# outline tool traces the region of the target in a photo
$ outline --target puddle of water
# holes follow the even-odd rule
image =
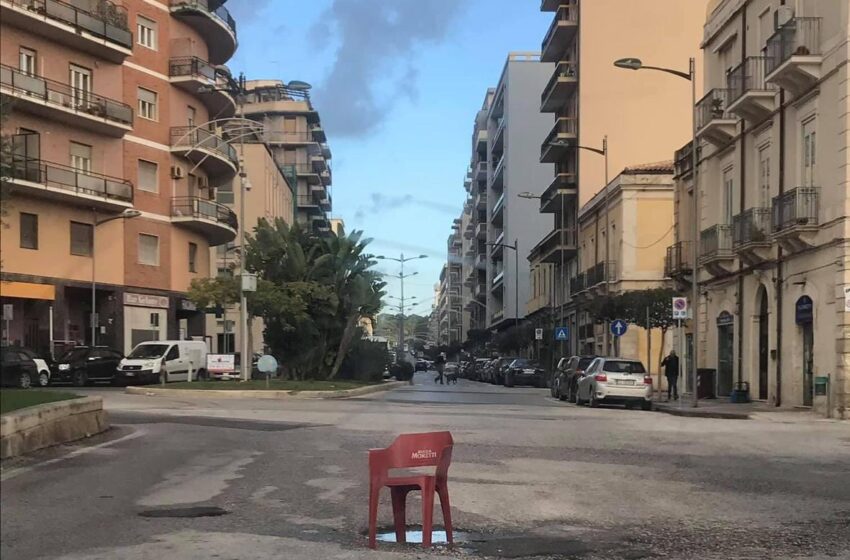
[[[406,543],[411,544],[422,544],[422,530],[408,530],[406,533]],[[448,544],[447,535],[444,530],[434,530],[432,533],[432,544],[437,545],[444,544]],[[392,543],[396,543],[396,535],[394,531],[377,533],[377,539],[379,542]],[[468,540],[468,534],[463,532],[453,531],[453,540],[455,544],[464,542]]]
[[[201,507],[177,508],[165,508],[146,510],[139,512],[138,515],[142,517],[155,518],[187,518],[212,517],[226,515],[228,511],[218,507],[200,506]]]

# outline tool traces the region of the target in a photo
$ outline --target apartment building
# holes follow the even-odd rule
[[[450,345],[464,342],[461,337],[463,330],[463,309],[461,292],[462,288],[462,276],[463,272],[462,253],[463,242],[461,230],[462,219],[454,219],[452,227],[452,232],[447,239],[447,261],[441,270],[439,286],[439,293],[437,298],[438,340],[441,345]]]
[[[600,322],[587,311],[594,299],[622,294],[626,292],[669,287],[671,282],[665,275],[665,256],[674,236],[674,194],[672,161],[627,167],[578,211],[578,274],[570,280],[570,292],[576,311],[576,322],[572,329],[582,354],[617,355],[640,359],[654,372],[659,372],[659,351],[670,345],[670,340],[662,340],[660,330],[654,331],[650,342],[646,329],[634,325],[615,343],[607,325]]]
[[[553,226],[533,241],[528,258],[536,291],[529,299],[530,309],[540,311],[545,305],[554,308],[557,322],[576,330],[576,309],[569,291],[569,280],[579,275],[578,208],[606,186],[609,169],[624,169],[638,162],[663,161],[691,135],[690,86],[683,80],[655,72],[629,72],[613,67],[614,60],[635,56],[648,65],[687,70],[689,56],[699,58],[700,31],[708,0],[645,0],[641,2],[623,2],[619,0],[542,0],[541,11],[554,13],[542,43],[541,60],[553,68],[540,92],[540,111],[548,116],[547,134],[540,135],[540,162],[554,163],[554,172],[534,194],[539,196],[539,212],[553,216]],[[578,337],[572,335],[568,350],[573,353],[579,350]]]
[[[2,303],[11,305],[12,319],[4,324],[4,340],[18,341],[45,354],[71,343],[98,343],[126,351],[139,341],[163,338],[206,337],[204,313],[184,297],[191,280],[210,274],[210,248],[234,240],[238,225],[234,212],[214,199],[218,187],[229,184],[237,172],[238,156],[215,121],[236,114],[235,100],[226,92],[232,79],[223,65],[237,49],[236,26],[222,2],[125,0],[117,4],[106,0],[0,0],[0,94],[14,102],[1,127],[12,148],[3,153],[5,228],[2,237]]]
[[[313,107],[308,91],[300,87],[293,87],[278,80],[251,80],[246,83],[247,95],[244,113],[247,118],[263,123],[264,139],[272,148],[275,160],[295,187],[296,197],[296,219],[304,228],[317,233],[327,233],[331,231],[329,213],[333,207],[330,189],[332,180],[331,165],[331,153],[318,111]]]
[[[850,5],[844,0],[725,0],[711,2],[704,31],[706,94],[696,105],[701,155],[697,178],[699,238],[699,365],[717,369],[717,393],[727,395],[734,389],[748,389],[752,398],[783,406],[812,407],[820,416],[847,417],[850,353],[850,285],[848,237],[848,112],[847,81]],[[678,233],[692,243],[687,226]]]

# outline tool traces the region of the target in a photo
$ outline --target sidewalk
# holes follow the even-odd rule
[[[694,408],[690,399],[690,395],[683,395],[682,402],[674,401],[655,402],[653,407],[656,411],[678,416],[743,420],[751,419],[753,414],[765,412],[775,412],[779,409],[766,403],[756,402],[741,404],[730,403],[727,399],[704,399],[699,401],[698,407]]]

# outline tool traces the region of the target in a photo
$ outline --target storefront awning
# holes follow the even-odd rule
[[[21,282],[6,282],[4,281],[0,283],[0,297],[7,298],[19,298],[55,301],[55,286],[48,284],[40,284]]]

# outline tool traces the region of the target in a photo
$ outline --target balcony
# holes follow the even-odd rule
[[[481,152],[486,152],[488,140],[488,130],[477,130],[476,137],[476,145],[474,151]]]
[[[555,124],[541,146],[541,150],[540,163],[553,163],[561,161],[565,156],[567,152],[575,146],[577,142],[577,119],[573,117],[560,117],[555,120]]]
[[[487,177],[487,161],[481,161],[476,165],[475,170],[475,177],[477,181],[486,181]]]
[[[504,139],[506,127],[506,121],[504,117],[498,119],[497,126],[495,131],[491,149],[491,154],[502,154],[504,150]]]
[[[574,298],[580,294],[584,293],[587,287],[586,277],[585,273],[578,273],[575,277],[570,279],[570,293]]]
[[[298,179],[306,179],[308,184],[317,186],[319,188],[323,187],[323,181],[319,174],[310,163],[299,163],[295,164],[284,164],[280,166],[285,175],[293,175]]]
[[[541,45],[541,62],[556,62],[561,59],[565,52],[573,43],[578,30],[578,0],[561,0],[552,23]]]
[[[475,233],[474,237],[478,240],[485,241],[487,237],[487,223],[482,222],[475,225]]]
[[[296,147],[320,143],[316,139],[312,131],[278,131],[271,130],[263,132],[263,140],[267,143],[277,146],[285,146]]]
[[[170,82],[203,102],[211,115],[217,115],[217,118],[228,118],[234,116],[236,109],[236,103],[233,97],[222,87],[226,85],[226,76],[213,65],[197,57],[176,57],[169,60],[169,70]],[[202,89],[207,90],[202,93],[198,92]]]
[[[616,281],[616,264],[613,260],[606,262],[600,262],[589,269],[586,273],[586,289],[596,291],[600,291],[606,287],[609,283]]]
[[[751,208],[733,217],[733,246],[734,250],[742,260],[749,265],[756,265],[769,259],[771,255],[771,208]]]
[[[664,271],[665,277],[681,280],[685,280],[688,275],[692,274],[693,270],[693,249],[691,241],[680,241],[667,248],[665,259],[665,267]]]
[[[318,198],[308,194],[307,195],[301,194],[296,197],[296,204],[299,209],[317,215],[322,213]]]
[[[486,192],[480,191],[475,195],[474,204],[474,210],[481,212],[486,212],[488,198]]]
[[[540,213],[556,213],[560,212],[563,206],[574,203],[578,195],[578,191],[577,178],[575,173],[557,173],[552,182],[543,193],[540,200]]]
[[[475,223],[471,221],[468,221],[466,226],[464,229],[464,238],[468,240],[475,238]]]
[[[28,75],[8,66],[0,64],[0,91],[14,100],[16,109],[39,115],[53,121],[60,121],[78,127],[84,128],[113,137],[121,137],[127,132],[132,130],[133,122],[133,111],[129,105],[87,91],[74,88],[66,84],[34,75]]]
[[[171,141],[171,152],[184,157],[204,170],[210,178],[214,178],[221,184],[231,179],[236,175],[239,161],[236,151],[225,139],[207,130],[194,127],[172,127],[170,131]]]
[[[51,199],[85,208],[95,208],[109,212],[120,212],[133,206],[133,184],[123,179],[100,174],[38,159],[12,156],[7,160],[2,162],[2,174],[5,180],[18,193],[31,196]]]
[[[229,12],[222,4],[222,0],[170,0],[170,10],[173,15],[194,29],[204,38],[207,45],[210,61],[214,64],[224,64],[233,56],[237,47],[236,24]]]
[[[711,275],[718,276],[729,273],[735,257],[733,250],[732,235],[732,226],[727,224],[719,224],[702,231],[700,235],[701,250],[700,257],[700,264],[706,268]]]
[[[319,199],[319,205],[320,209],[324,212],[331,212],[333,204],[332,201],[332,197],[327,193],[325,196]]]
[[[323,143],[327,142],[327,136],[321,124],[316,124],[310,128],[310,133],[314,141],[319,143]]]
[[[773,231],[774,237],[788,252],[796,252],[814,245],[814,238],[819,228],[819,201],[820,189],[816,187],[798,187],[773,198]]]
[[[730,90],[726,89],[712,89],[707,95],[698,102],[696,108],[698,137],[706,140],[719,147],[725,146],[733,139],[737,131],[737,122],[728,109]]]
[[[491,283],[494,288],[497,287],[501,288],[504,282],[504,268],[495,268],[494,271],[494,275],[493,279]]]
[[[62,45],[83,51],[114,63],[122,63],[126,57],[132,55],[133,37],[129,29],[126,9],[106,0],[98,1],[96,11],[88,11],[59,0],[0,0],[0,19],[5,23],[22,29],[29,33],[41,35]]]
[[[576,90],[578,82],[578,66],[576,62],[570,61],[565,61],[557,64],[553,75],[543,90],[541,97],[541,113],[556,113],[564,107]]]
[[[577,252],[577,233],[575,229],[571,228],[565,229],[555,229],[536,245],[530,252],[528,257],[529,261],[551,263],[557,263],[568,260],[575,256]]]
[[[766,81],[766,67],[768,59],[763,56],[754,56],[746,59],[729,73],[727,77],[727,84],[729,88],[729,111],[753,123],[760,122],[771,114],[775,110],[777,88],[774,84]]]
[[[505,163],[506,157],[503,155],[493,169],[493,174],[491,178],[491,182],[490,186],[495,190],[500,191],[504,188],[504,173],[506,165]]]
[[[693,154],[692,142],[689,143],[675,152],[674,157],[674,174],[676,178],[681,178],[692,174],[694,161]]]
[[[211,246],[223,245],[234,240],[239,226],[236,214],[229,207],[216,202],[198,197],[185,196],[187,197],[173,197],[171,201],[171,210],[172,222],[204,235]]]
[[[497,223],[501,224],[502,220],[502,213],[504,208],[505,200],[505,194],[503,193],[496,201],[491,212],[491,220],[494,224]]]
[[[767,59],[766,68],[766,80],[797,95],[803,93],[820,80],[822,73],[821,25],[822,17],[798,17],[792,19],[778,29],[767,41],[764,52]]]

